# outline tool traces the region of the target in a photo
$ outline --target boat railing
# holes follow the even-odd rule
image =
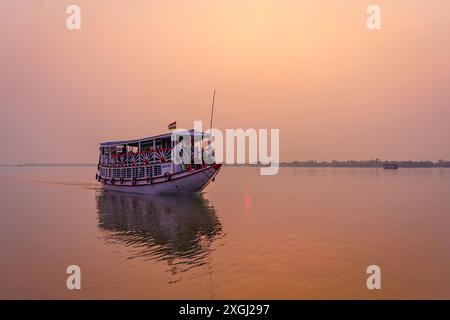
[[[106,179],[126,180],[141,179],[146,179],[161,176],[162,174],[162,166],[157,164],[142,166],[132,167],[99,167],[99,174],[101,178]]]
[[[147,151],[136,152],[134,153],[130,152],[122,154],[104,155],[100,155],[100,165],[107,167],[119,167],[138,166],[152,164],[171,162],[171,148],[158,148],[156,149],[151,149]]]

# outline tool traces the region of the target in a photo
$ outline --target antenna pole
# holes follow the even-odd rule
[[[214,108],[215,100],[215,95],[216,91],[214,88],[212,103],[211,117],[210,122],[210,129],[212,129],[213,119]]]

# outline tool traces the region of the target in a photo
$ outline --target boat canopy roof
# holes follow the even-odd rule
[[[172,132],[168,133],[167,133],[154,136],[150,137],[132,140],[116,141],[104,142],[100,143],[101,148],[102,147],[107,147],[123,145],[138,145],[140,142],[153,140],[156,139],[170,139],[172,134]],[[191,136],[197,137],[201,137],[205,138],[210,137],[210,134],[201,131],[197,131],[193,129],[187,131],[191,134]],[[181,135],[181,131],[175,131],[175,133],[180,132]]]

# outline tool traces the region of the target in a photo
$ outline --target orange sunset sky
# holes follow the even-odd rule
[[[147,136],[167,131],[167,123],[177,120],[179,127],[191,128],[194,120],[209,122],[212,89],[217,88],[215,122],[217,128],[280,128],[280,161],[304,160],[385,159],[450,159],[450,2],[441,0],[319,0],[309,1],[221,0],[146,0],[1,0],[0,8],[0,163],[41,162],[97,162],[98,142]],[[366,9],[372,3],[382,8],[382,30],[370,32],[366,27]],[[81,30],[66,30],[66,8],[70,3],[81,6]]]

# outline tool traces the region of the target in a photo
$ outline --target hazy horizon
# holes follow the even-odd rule
[[[376,1],[382,10],[382,30],[370,32],[366,27],[366,8],[372,1],[350,0],[343,2],[325,0],[309,1],[146,1],[75,1],[82,9],[82,30],[66,30],[66,8],[72,1],[25,1],[5,0],[0,3],[0,146],[0,164],[34,162],[82,163],[98,161],[98,142],[146,137],[166,131],[168,122],[177,121],[179,127],[192,128],[194,119],[209,123],[211,91],[217,89],[214,125],[218,128],[280,128],[280,161],[367,159],[431,160],[450,159],[449,137],[450,29],[449,2],[412,0]]]
[[[282,166],[288,164],[306,164],[312,162],[318,165],[328,164],[331,165],[336,161],[340,164],[355,162],[359,164],[370,163],[376,161],[380,163],[389,163],[394,162],[400,164],[404,162],[411,162],[417,165],[430,162],[435,165],[439,165],[442,160],[446,166],[443,168],[448,168],[449,161],[445,159],[433,160],[412,160],[384,159],[377,159],[369,159],[357,160],[353,159],[341,160],[313,160],[315,159],[303,160],[281,161],[278,163]],[[22,162],[18,163],[0,163],[0,166],[68,166],[97,166],[97,162]],[[247,163],[243,164],[239,164],[235,163],[231,164],[224,163],[224,165],[229,166],[257,166],[261,165],[260,163],[254,164]],[[413,168],[429,168],[425,167],[417,166],[419,167],[410,167]],[[373,166],[369,166],[366,168],[376,168]],[[435,166],[432,168],[441,168]],[[349,168],[353,168],[350,165]],[[337,167],[341,168],[340,166]]]

